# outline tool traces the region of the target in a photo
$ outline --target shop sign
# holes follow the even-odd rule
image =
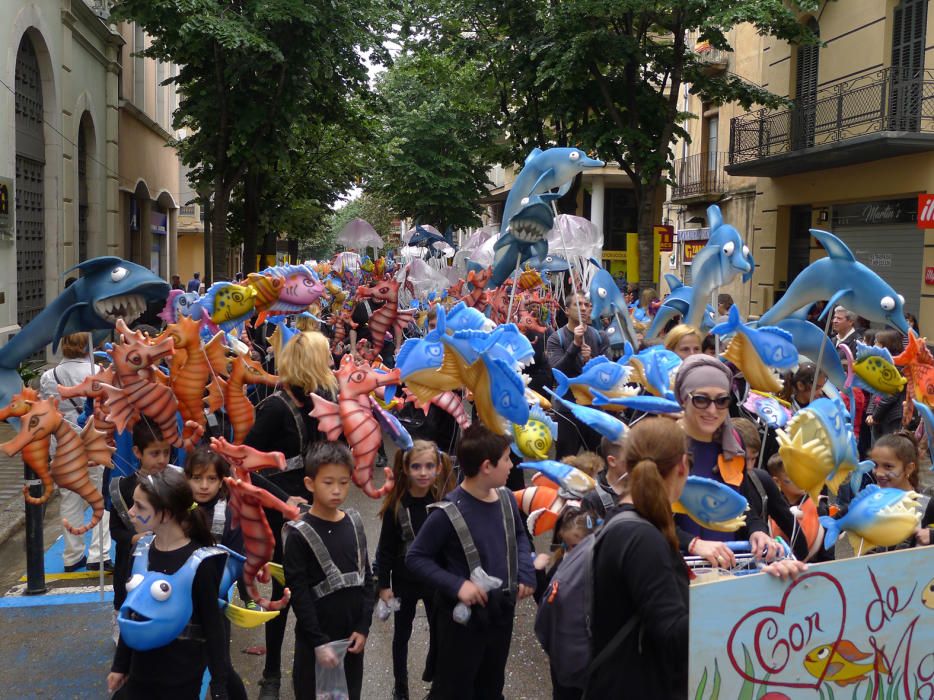
[[[837,205],[833,206],[833,213],[832,222],[834,227],[878,225],[889,225],[916,222],[918,213],[918,202],[913,198],[893,200],[885,200]]]
[[[626,251],[612,250],[602,250],[602,260],[609,261],[626,261],[627,257]]]
[[[673,226],[667,225],[659,225],[653,227],[654,233],[658,236],[660,252],[670,252],[673,250],[674,236],[674,230]]]
[[[167,214],[156,211],[152,211],[150,215],[151,223],[151,233],[159,235],[167,235]]]
[[[928,285],[934,285],[934,267],[926,267],[925,272],[925,283]]]
[[[691,263],[693,259],[706,245],[708,241],[686,241],[682,243],[683,253],[683,261],[686,263]]]
[[[13,213],[15,209],[14,202],[14,180],[7,178],[0,178],[0,240],[12,240],[14,236],[13,223]]]
[[[918,196],[917,217],[917,227],[923,229],[930,228],[934,228],[934,195],[930,194],[921,194]]]

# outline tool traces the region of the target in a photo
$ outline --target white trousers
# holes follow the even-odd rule
[[[111,546],[111,538],[109,528],[109,513],[106,509],[101,520],[90,532],[80,536],[71,535],[67,530],[63,530],[65,545],[63,560],[67,567],[81,560],[85,553],[86,541],[89,536],[91,541],[87,556],[89,563],[98,563],[108,559]],[[84,521],[84,514],[88,505],[80,496],[67,489],[60,489],[60,514],[74,527],[79,527]],[[102,485],[104,466],[91,466],[88,470],[89,477],[99,491]],[[103,538],[99,535],[103,530]]]

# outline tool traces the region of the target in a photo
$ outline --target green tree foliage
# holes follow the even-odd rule
[[[173,125],[191,134],[177,144],[182,159],[191,169],[192,181],[203,199],[212,203],[212,278],[226,276],[228,251],[227,218],[230,196],[251,169],[256,175],[275,168],[284,159],[295,136],[293,126],[298,115],[312,115],[319,124],[338,123],[348,118],[349,95],[366,93],[369,81],[363,55],[380,56],[384,53],[375,19],[383,16],[374,0],[335,2],[327,0],[119,0],[114,16],[136,22],[153,40],[145,55],[180,65],[178,77],[166,82],[176,82],[182,94]]]
[[[679,104],[684,86],[710,103],[777,106],[783,99],[730,73],[709,75],[687,39],[689,33],[719,49],[731,51],[728,36],[732,28],[748,22],[760,33],[798,43],[816,41],[800,20],[800,13],[818,11],[818,0],[600,0],[412,0],[404,25],[408,42],[479,66],[475,92],[486,91],[497,107],[500,124],[515,161],[520,163],[532,147],[576,145],[616,164],[631,177],[638,210],[641,280],[652,279],[652,228],[658,191],[667,181],[675,141],[686,136]]]
[[[490,95],[492,86],[478,92],[477,87],[485,82],[480,67],[475,61],[462,61],[454,55],[416,49],[399,57],[391,68],[378,78],[378,92],[384,103],[380,134],[382,157],[375,161],[367,179],[367,190],[376,193],[403,217],[434,225],[443,231],[447,226],[461,227],[475,224],[479,219],[478,200],[488,193],[487,173],[492,165],[502,160],[507,153],[502,145],[496,107]]]

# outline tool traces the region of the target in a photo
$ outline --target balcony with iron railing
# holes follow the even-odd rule
[[[731,119],[729,163],[726,169],[730,175],[774,177],[871,161],[891,157],[934,150],[934,71],[910,71],[889,68],[864,73],[820,88],[813,97],[797,100],[792,107],[779,110],[763,109]]]
[[[699,39],[698,33],[694,32],[689,32],[686,41],[687,45],[692,51],[699,62],[704,65],[701,71],[709,75],[719,73],[726,70],[728,66],[730,52],[715,48],[707,41]]]
[[[674,161],[673,168],[671,201],[682,203],[712,201],[726,191],[728,178],[723,169],[728,161],[728,153],[702,152]]]

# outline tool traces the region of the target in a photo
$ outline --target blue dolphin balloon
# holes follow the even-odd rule
[[[876,273],[858,261],[845,243],[829,232],[811,229],[810,234],[818,240],[829,255],[812,263],[796,277],[778,303],[768,310],[758,321],[758,325],[773,325],[802,308],[821,300],[829,300],[821,318],[839,304],[858,315],[877,323],[888,325],[907,335],[908,327],[904,315],[904,299]]]
[[[705,246],[692,260],[692,296],[689,311],[684,322],[699,329],[703,323],[703,317],[712,294],[718,288],[731,282],[737,275],[741,275],[744,282],[751,279],[754,268],[754,260],[748,248],[744,243],[738,231],[732,226],[723,222],[721,211],[717,205],[711,205],[707,211],[711,232],[710,238]]]

